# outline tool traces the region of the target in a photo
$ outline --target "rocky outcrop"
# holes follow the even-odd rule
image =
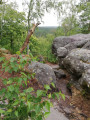
[[[66,36],[54,38],[56,39],[53,41],[52,50],[54,54],[58,57],[59,61],[60,68],[61,67],[62,67],[66,69],[71,75],[73,79],[73,81],[81,86],[85,85],[89,87],[90,87],[90,34],[79,34],[71,36],[66,37]]]
[[[77,49],[79,48],[72,50],[63,60],[63,62],[61,62],[61,65],[65,67],[63,68],[67,68],[66,69],[69,73],[75,77],[76,77],[76,80],[81,84],[79,85],[87,84],[85,85],[90,86],[90,73],[89,75],[90,71],[90,50],[84,49]]]
[[[78,48],[82,48],[89,49],[90,51],[90,34],[76,34],[78,35],[68,36],[63,36],[55,38],[53,42],[52,48],[52,52],[56,55],[58,56],[57,51],[59,47],[59,50],[63,48],[62,47],[64,47],[63,50],[64,48],[64,52],[63,52],[64,56],[61,57],[65,57],[66,53],[66,49],[68,52],[67,51],[67,55],[69,51],[71,51],[73,49]],[[65,52],[65,54],[64,53]]]
[[[53,70],[49,65],[38,62],[32,62],[28,67],[28,68],[31,72],[32,70],[34,74],[35,72],[35,76],[38,81],[41,85],[49,84],[49,86],[51,82],[54,82],[56,85],[56,78],[55,74]]]

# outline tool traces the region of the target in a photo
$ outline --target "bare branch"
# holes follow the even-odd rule
[[[35,25],[34,23],[32,29],[29,30],[25,41],[21,48],[20,49],[20,53],[22,53],[27,46],[29,42],[29,40],[31,36],[34,32],[36,27],[39,25],[40,25],[40,23],[36,23]]]

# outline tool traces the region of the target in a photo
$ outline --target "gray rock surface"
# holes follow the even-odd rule
[[[66,117],[64,114],[53,108],[51,108],[51,113],[46,120],[70,120],[67,118]]]
[[[90,45],[89,47],[90,43],[90,34],[76,34],[78,35],[67,36],[63,36],[55,38],[53,42],[52,48],[52,52],[56,55],[58,56],[57,54],[57,50],[59,47],[63,47],[67,49],[68,52],[72,50],[73,49],[77,48],[81,48],[84,47],[86,49],[90,49]],[[58,52],[59,56],[61,56],[60,55]]]
[[[54,72],[56,76],[58,79],[63,78],[67,77],[66,76],[66,73],[61,69],[57,70],[54,70]]]
[[[87,69],[90,69],[90,50],[84,49],[80,49],[76,48],[78,49],[74,49],[64,58],[62,63],[61,63],[64,68],[66,68],[67,71],[71,74],[77,78],[79,79],[76,79],[80,81],[80,85],[83,85],[84,83],[87,84],[88,87],[90,84],[90,73],[89,75],[90,71],[90,70]]]
[[[89,69],[85,70],[85,72],[81,75],[83,76],[79,79],[79,83],[83,85],[88,85],[89,88],[90,86],[90,69]]]
[[[82,86],[83,84],[87,84],[85,85],[90,86],[90,34],[76,34],[78,35],[67,36],[63,36],[55,38],[53,42],[52,48],[52,52],[58,57],[59,61],[60,68],[61,67],[62,67],[66,69],[73,77],[71,77],[75,79],[75,83],[77,80],[77,84],[78,83]]]
[[[50,109],[51,114],[50,112],[50,115],[44,120],[69,120],[65,115],[64,113],[60,112],[56,103],[54,103],[54,107]]]
[[[67,54],[68,52],[66,48],[64,47],[59,47],[57,50],[57,56],[60,58],[64,58]]]
[[[38,81],[41,85],[49,84],[49,86],[51,82],[57,83],[56,82],[56,77],[54,72],[52,68],[52,67],[49,66],[49,65],[38,62],[32,62],[28,67],[28,69],[33,71],[34,74],[35,72],[35,76]]]

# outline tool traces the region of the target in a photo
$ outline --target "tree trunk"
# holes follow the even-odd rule
[[[27,49],[27,55],[29,55],[29,44],[28,42]]]
[[[31,30],[29,30],[25,41],[21,48],[20,49],[20,53],[22,53],[29,43],[29,40],[32,34],[34,33],[35,29],[40,23],[36,23],[38,24],[34,24]]]

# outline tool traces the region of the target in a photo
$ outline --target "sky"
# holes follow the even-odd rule
[[[42,26],[58,26],[57,15],[54,14],[54,11],[49,12],[51,13],[45,13],[45,16],[42,18],[43,22],[39,25]],[[19,8],[19,11],[23,11],[22,2],[22,0],[9,0],[9,2],[14,2],[14,1],[18,4]]]
[[[42,19],[43,22],[41,22],[40,26],[58,26],[62,23],[59,24],[60,21],[61,20],[57,21],[57,13],[55,14],[54,10],[51,10],[50,13],[47,13],[47,11]],[[23,11],[22,1],[24,0],[7,0],[10,2],[16,2],[18,4],[19,8],[20,13],[22,11]],[[81,0],[76,0],[76,4],[77,3]],[[62,1],[64,0],[60,0],[58,1]],[[71,1],[74,2],[73,0]],[[61,18],[62,20],[62,15]],[[29,0],[27,0],[27,1],[28,1]],[[67,1],[68,0],[66,0],[66,1]],[[66,7],[66,6],[65,5],[65,7]],[[68,12],[68,9],[67,10]],[[64,15],[63,16],[64,18]]]

